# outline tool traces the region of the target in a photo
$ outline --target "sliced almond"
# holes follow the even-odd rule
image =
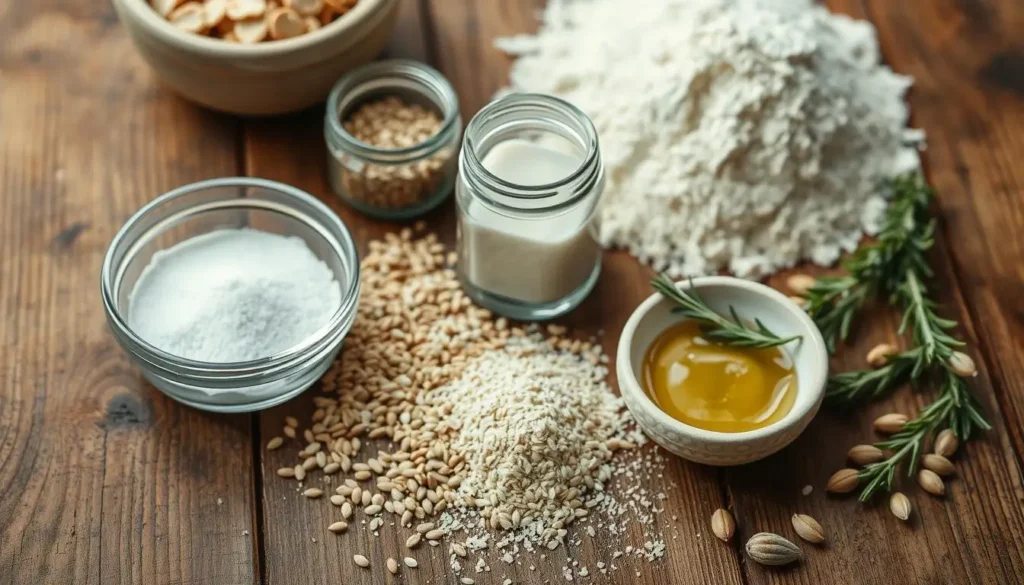
[[[271,38],[277,40],[295,37],[303,34],[306,30],[306,26],[301,16],[296,12],[289,8],[280,8],[273,11],[269,14],[267,19]]]
[[[323,0],[284,0],[284,4],[302,16],[310,16],[319,15],[324,6]]]
[[[156,12],[166,18],[179,6],[186,0],[151,0],[150,3]]]
[[[226,14],[227,0],[205,0],[203,5],[204,11],[204,20],[207,27],[212,28],[218,26],[225,18]]]
[[[258,43],[266,38],[269,30],[266,21],[262,18],[255,18],[235,22],[233,32],[241,43],[247,44]]]
[[[226,14],[228,18],[237,21],[261,17],[267,12],[267,4],[266,0],[228,0],[226,6]]]
[[[168,16],[168,20],[176,27],[182,30],[193,33],[200,33],[205,32],[208,28],[205,23],[205,11],[202,5],[196,2],[189,2],[182,5],[176,9]]]

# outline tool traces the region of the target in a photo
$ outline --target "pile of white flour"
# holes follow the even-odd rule
[[[552,93],[575,103],[592,118],[599,132],[608,181],[599,219],[602,245],[620,247],[673,276],[706,274],[725,268],[740,276],[756,277],[807,259],[823,265],[835,262],[842,251],[855,248],[863,232],[876,233],[885,205],[877,187],[885,178],[920,167],[916,147],[923,135],[905,128],[909,114],[903,98],[912,81],[882,65],[874,29],[869,23],[830,13],[806,0],[631,0],[550,0],[538,35],[499,39],[498,47],[519,57],[511,70],[511,90]]]

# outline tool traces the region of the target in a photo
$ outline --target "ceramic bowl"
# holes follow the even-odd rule
[[[671,312],[675,304],[656,293],[645,300],[629,318],[619,339],[616,368],[620,391],[631,413],[648,436],[672,453],[689,460],[710,465],[739,465],[767,457],[789,444],[805,429],[820,408],[828,371],[828,356],[823,338],[811,319],[794,303],[784,295],[765,285],[737,278],[714,276],[676,283],[681,290],[694,287],[702,299],[715,311],[725,315],[733,305],[741,317],[758,318],[770,329],[780,336],[801,335],[803,339],[787,344],[784,348],[793,360],[798,380],[798,391],[793,409],[781,420],[761,429],[737,433],[716,432],[693,427],[671,417],[659,408],[641,387],[642,360],[647,349],[658,335],[685,318]]]
[[[290,39],[245,45],[181,31],[162,18],[145,0],[112,0],[120,20],[127,30],[136,48],[165,84],[180,95],[205,107],[230,113],[246,115],[270,115],[297,111],[323,101],[333,85],[344,73],[375,58],[389,40],[396,23],[399,0],[360,0],[353,9],[321,29]]]

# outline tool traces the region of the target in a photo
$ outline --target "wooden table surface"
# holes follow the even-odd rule
[[[421,567],[396,578],[381,570],[383,558],[399,554],[399,535],[385,529],[377,539],[358,529],[338,538],[325,531],[331,505],[305,501],[272,471],[295,457],[284,449],[266,455],[260,445],[278,433],[287,414],[309,421],[310,394],[262,414],[210,415],[177,404],[146,384],[108,333],[98,292],[100,262],[110,238],[130,214],[163,191],[200,179],[244,174],[284,181],[316,194],[338,211],[362,245],[397,226],[367,220],[337,204],[326,184],[320,110],[276,119],[245,120],[201,110],[164,90],[134,50],[108,2],[101,0],[11,0],[0,8],[0,584],[267,584],[454,583],[440,550],[418,551]],[[913,414],[930,398],[905,389],[852,415],[825,409],[795,444],[764,462],[720,470],[672,459],[653,488],[668,491],[667,511],[656,519],[669,544],[666,558],[658,563],[621,559],[622,570],[592,582],[697,584],[738,583],[868,584],[1019,583],[1024,570],[1024,522],[1021,459],[1024,449],[1024,3],[1017,0],[830,0],[832,9],[875,22],[887,62],[918,79],[910,98],[915,124],[928,131],[927,173],[938,192],[943,224],[934,258],[945,313],[958,320],[982,371],[972,384],[995,428],[957,453],[957,475],[941,500],[904,485],[916,508],[913,522],[901,525],[881,500],[872,506],[824,495],[824,483],[851,445],[871,441],[870,420],[889,410]],[[504,83],[509,61],[492,47],[492,38],[534,29],[540,1],[402,0],[402,15],[388,54],[425,60],[443,71],[459,90],[465,121]],[[622,252],[610,252],[596,292],[563,322],[586,334],[605,328],[603,343],[610,352],[629,312],[647,293],[647,270]],[[770,530],[792,535],[788,517],[799,510],[823,522],[830,540],[794,569],[767,570],[746,560],[739,545],[754,532]],[[834,362],[835,370],[859,366],[867,347],[896,339],[896,315],[883,311]],[[498,584],[505,575],[520,583],[561,582],[566,552],[562,548],[531,572],[522,565],[474,576],[480,585]],[[711,538],[707,518],[721,505],[732,509],[738,521],[737,537],[730,546]],[[599,536],[568,555],[590,566],[617,545]],[[427,219],[449,242],[453,237],[451,202]],[[368,554],[378,570],[361,572],[350,560],[356,551]]]

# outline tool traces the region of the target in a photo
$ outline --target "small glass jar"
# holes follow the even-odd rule
[[[440,72],[420,62],[398,59],[375,62],[352,71],[337,82],[328,97],[324,128],[328,154],[328,168],[330,184],[337,195],[350,206],[370,216],[382,219],[408,219],[422,214],[437,206],[451,193],[457,172],[456,156],[462,129],[458,100],[452,86]],[[406,104],[416,104],[436,113],[441,120],[439,131],[422,142],[403,148],[383,148],[360,141],[345,129],[344,122],[362,105],[387,97],[396,97]]]
[[[466,294],[477,303],[498,313],[518,320],[540,320],[554,318],[575,308],[593,289],[600,273],[602,250],[598,241],[595,212],[604,187],[604,172],[596,129],[588,117],[572,104],[552,96],[536,94],[514,94],[486,105],[468,124],[459,160],[459,180],[456,187],[458,214],[458,274]]]

